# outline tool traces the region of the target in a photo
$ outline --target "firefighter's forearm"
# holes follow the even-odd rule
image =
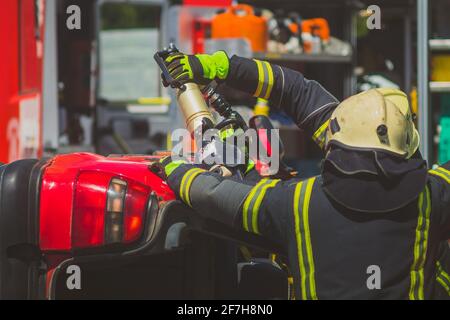
[[[207,173],[199,176],[195,179],[189,191],[192,207],[198,212],[206,217],[231,226],[235,227],[237,222],[241,206],[250,191],[253,187],[229,179],[225,179],[216,174]]]
[[[192,165],[186,164],[178,166],[169,176],[167,182],[179,199],[194,209],[200,214],[206,217],[234,227],[239,211],[240,207],[252,187],[251,185],[243,184],[230,179],[226,179],[214,173],[208,172]]]
[[[278,180],[263,179],[256,184],[249,184],[223,177],[215,173],[205,171],[192,165],[184,164],[175,169],[169,176],[167,182],[174,191],[179,199],[194,209],[198,214],[229,226],[249,232],[262,235],[280,244],[284,243],[285,239],[283,223],[286,219],[283,213],[278,210],[287,206],[289,202],[288,198],[290,193],[289,184],[285,185]],[[275,190],[275,186],[281,186]],[[270,190],[274,190],[270,195]]]

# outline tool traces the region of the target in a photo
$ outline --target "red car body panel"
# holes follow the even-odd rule
[[[122,177],[149,187],[161,201],[169,201],[175,198],[174,194],[165,181],[150,171],[148,167],[151,163],[159,159],[158,157],[143,156],[105,157],[89,153],[76,153],[65,155],[60,155],[51,159],[44,170],[40,194],[40,248],[45,252],[55,251],[60,253],[74,249],[72,237],[73,214],[74,200],[76,192],[77,179],[81,173],[96,173],[100,176],[107,174],[117,177]],[[106,190],[93,190],[99,195],[106,194]]]

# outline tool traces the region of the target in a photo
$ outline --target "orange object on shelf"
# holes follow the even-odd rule
[[[312,19],[302,20],[302,32],[305,33],[309,33],[313,35],[313,36],[317,36],[321,38],[321,40],[327,42],[330,38],[330,31],[328,23],[326,19],[322,18],[316,18]]]
[[[268,37],[267,32],[267,24],[265,18],[255,15],[253,7],[248,5],[241,4],[239,5],[231,6],[223,13],[218,14],[212,19],[211,30],[211,34],[212,38],[220,39],[227,38],[245,38],[249,40],[253,51],[256,52],[262,52],[266,51],[267,41]]]

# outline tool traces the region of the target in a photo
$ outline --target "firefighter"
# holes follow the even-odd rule
[[[182,161],[164,163],[168,183],[182,201],[200,213],[218,221],[262,236],[281,246],[287,253],[298,299],[430,299],[435,291],[439,243],[450,238],[450,162],[429,171],[418,150],[419,134],[415,129],[406,94],[395,89],[371,89],[340,102],[317,82],[305,78],[301,73],[266,62],[234,56],[230,58],[222,51],[209,55],[189,55],[175,53],[166,58],[166,64],[173,77],[182,82],[193,82],[204,84],[214,80],[270,101],[271,105],[288,114],[323,150],[325,155],[321,175],[304,180],[292,179],[286,181],[262,179],[255,185],[244,184]]]

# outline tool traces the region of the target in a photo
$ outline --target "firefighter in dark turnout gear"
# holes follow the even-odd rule
[[[213,79],[224,82],[229,86],[268,100],[274,106],[287,113],[325,152],[322,175],[304,180],[292,179],[286,181],[263,179],[253,186],[225,178],[194,165],[171,161],[165,167],[168,182],[181,200],[198,212],[218,221],[262,236],[282,246],[287,251],[297,299],[432,299],[436,283],[439,244],[450,238],[450,162],[429,171],[418,151],[419,138],[413,123],[406,95],[399,90],[383,89],[372,90],[352,97],[341,103],[318,83],[305,78],[301,73],[266,62],[233,56],[230,60],[223,51],[212,55],[185,55],[177,52],[166,60],[170,73],[181,81],[205,83]]]

